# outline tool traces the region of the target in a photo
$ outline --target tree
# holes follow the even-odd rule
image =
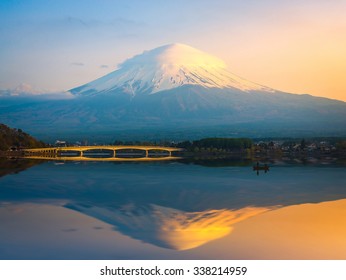
[[[306,147],[306,143],[305,139],[302,139],[300,145],[300,146],[303,151]]]

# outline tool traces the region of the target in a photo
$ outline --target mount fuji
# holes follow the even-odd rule
[[[265,91],[272,92],[273,90],[256,84],[241,78],[227,71],[227,66],[223,61],[206,53],[186,45],[180,44],[171,44],[148,51],[127,60],[121,64],[119,69],[101,78],[80,87],[71,90],[72,93],[79,95],[94,95],[102,93],[109,93],[119,90],[133,97],[142,94],[151,94],[173,89],[183,86],[188,85],[200,86],[207,89],[213,88],[241,90],[246,92],[255,91]]]
[[[125,61],[114,71],[105,76],[78,87],[71,89],[66,93],[74,98],[63,100],[22,100],[11,98],[2,98],[0,105],[0,121],[12,126],[21,128],[43,139],[61,137],[72,139],[78,139],[93,136],[96,140],[129,139],[195,139],[199,137],[214,136],[234,137],[241,136],[255,137],[284,136],[298,137],[319,136],[346,136],[346,102],[304,95],[286,93],[249,81],[230,72],[224,62],[218,58],[186,45],[180,44],[171,44],[146,51]]]

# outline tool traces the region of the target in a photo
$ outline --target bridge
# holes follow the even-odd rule
[[[94,151],[109,151],[113,156],[106,159],[112,159],[117,160],[134,160],[132,159],[141,160],[150,160],[155,158],[149,156],[149,152],[164,152],[168,153],[168,157],[157,158],[160,159],[174,159],[172,152],[182,151],[184,149],[172,147],[154,146],[125,145],[113,146],[110,145],[106,146],[81,146],[61,147],[39,148],[27,149],[23,149],[25,157],[38,158],[54,158],[70,160],[83,160],[87,159],[86,154]],[[120,151],[145,151],[145,157],[139,158],[121,158],[117,157],[117,152]],[[72,157],[66,156],[63,155],[67,153],[77,153],[80,155]],[[97,158],[93,158],[93,160],[97,160]]]

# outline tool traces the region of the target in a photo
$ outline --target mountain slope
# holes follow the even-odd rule
[[[23,128],[41,139],[52,141],[63,138],[73,140],[79,140],[91,137],[97,141],[131,140],[135,139],[144,140],[170,139],[174,140],[191,139],[214,136],[227,137],[241,136],[250,137],[262,137],[271,136],[276,137],[346,136],[346,104],[339,101],[313,97],[308,95],[297,95],[278,92],[274,94],[261,92],[246,93],[224,89],[208,89],[195,86],[184,86],[179,88],[146,96],[140,95],[132,97],[122,92],[113,92],[110,96],[106,93],[88,97],[79,97],[67,100],[45,101],[24,101],[20,104],[11,105],[9,101],[0,103],[0,119],[10,125]]]
[[[73,140],[92,137],[97,141],[130,140],[146,140],[168,139],[177,140],[216,136],[223,137],[237,136],[246,137],[272,137],[346,136],[346,102],[304,95],[290,94],[271,89],[243,79],[229,72],[221,60],[185,45],[174,44],[157,48],[127,60],[114,72],[82,86],[70,90],[72,98],[64,100],[50,100],[23,98],[0,98],[0,121],[24,129],[46,141],[61,138]]]

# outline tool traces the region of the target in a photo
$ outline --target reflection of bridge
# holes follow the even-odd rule
[[[182,149],[173,147],[153,146],[143,146],[130,145],[126,146],[84,146],[62,147],[43,148],[25,149],[24,150],[25,157],[40,158],[55,158],[63,160],[87,160],[90,158],[86,157],[87,153],[103,151],[102,152],[108,151],[112,153],[110,157],[104,158],[93,158],[93,160],[105,160],[103,159],[112,160],[141,160],[145,161],[146,160],[172,159],[176,158],[172,156],[172,152],[182,151]],[[129,152],[133,153],[133,151],[145,151],[145,156],[138,158],[131,158],[117,157],[117,151]],[[168,156],[162,157],[150,157],[150,152],[155,154],[158,152],[163,152],[168,153]],[[78,156],[65,156],[69,153],[78,153]]]

